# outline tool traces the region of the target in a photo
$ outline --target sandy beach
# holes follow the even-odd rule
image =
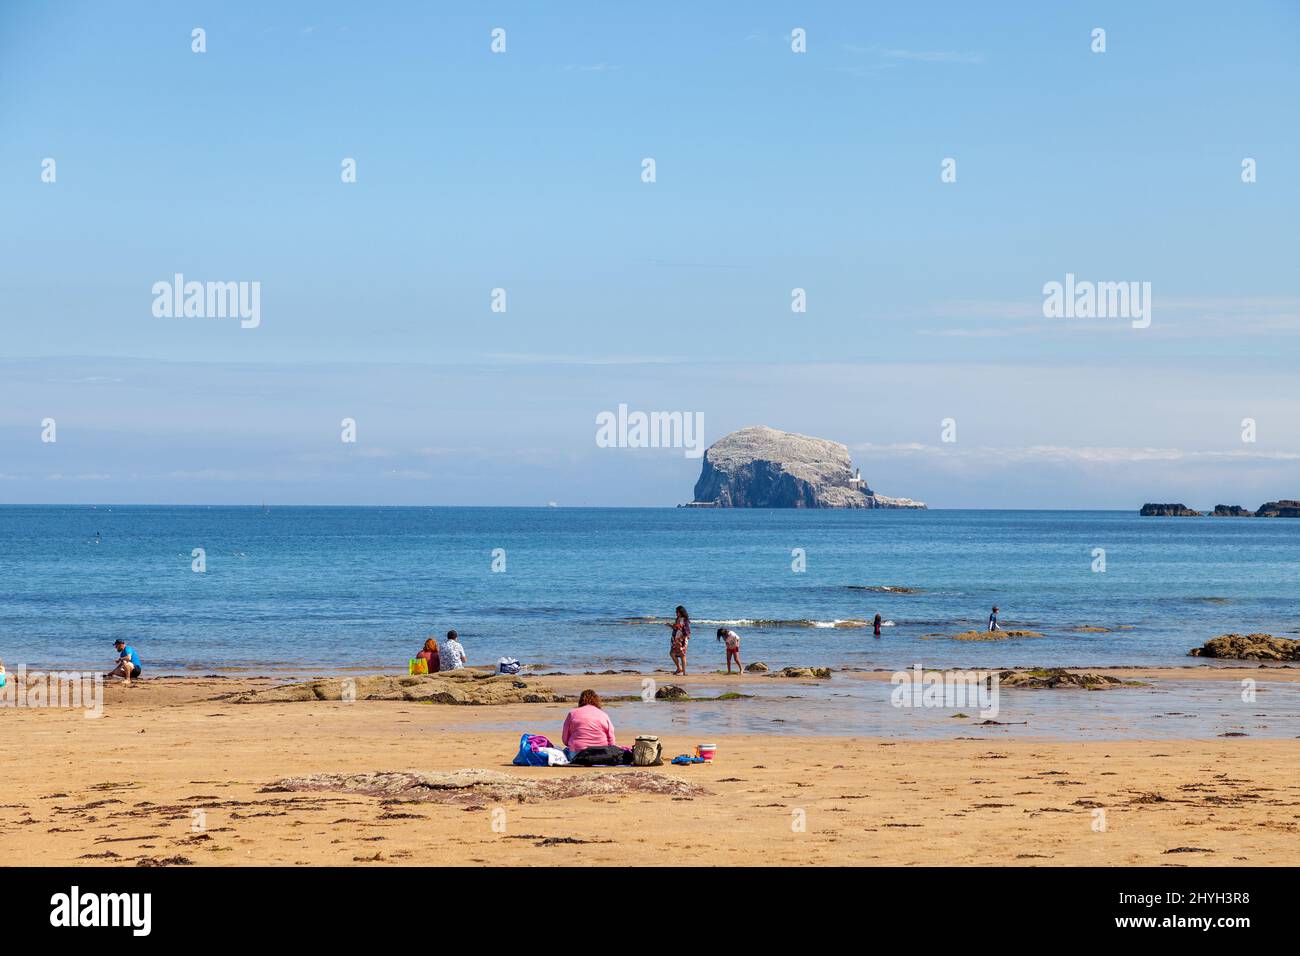
[[[273,679],[241,676],[155,679],[108,687],[101,718],[70,709],[10,709],[3,714],[11,770],[0,783],[0,828],[9,862],[42,865],[539,865],[570,864],[663,865],[1300,865],[1300,727],[1288,738],[1058,740],[985,736],[957,727],[943,740],[771,733],[718,735],[715,764],[614,770],[511,767],[522,730],[557,736],[568,704],[455,705],[383,701],[236,704],[219,696],[276,685]],[[502,773],[531,785],[613,774],[673,784],[575,796],[399,802],[353,792],[276,790],[277,782],[305,775],[405,771],[428,774],[468,770]],[[1198,667],[1107,672],[1153,682],[1265,680],[1290,687],[1300,679],[1296,668]],[[538,677],[535,681],[567,695],[593,685],[606,695],[638,693],[640,675]],[[690,689],[729,680],[736,690],[771,688],[774,678],[704,675],[674,680]],[[659,731],[668,758],[701,742],[693,735]],[[611,708],[622,744],[637,734],[633,711]],[[889,675],[836,673],[832,687]],[[1099,696],[1085,691],[1035,691],[1039,694]]]

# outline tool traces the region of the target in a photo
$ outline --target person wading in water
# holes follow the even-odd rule
[[[690,618],[684,606],[677,606],[676,611],[676,617],[674,622],[667,626],[671,627],[672,631],[670,646],[670,657],[673,661],[676,668],[673,674],[682,676],[686,675],[686,656],[690,635]]]

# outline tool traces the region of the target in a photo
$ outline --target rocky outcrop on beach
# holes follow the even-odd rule
[[[1140,515],[1145,516],[1202,516],[1201,512],[1191,509],[1180,503],[1146,503],[1141,508]]]
[[[960,641],[973,641],[977,642],[1027,638],[1042,638],[1042,633],[1024,629],[1000,629],[995,631],[981,630],[969,630],[952,635],[952,639]]]
[[[769,670],[768,666],[763,662],[753,662],[750,664],[745,666],[744,670],[748,673],[763,673]]]
[[[693,506],[736,508],[874,508],[925,509],[925,503],[876,494],[854,471],[846,445],[836,442],[760,426],[745,428],[723,437],[705,452],[701,474],[694,488]]]
[[[831,670],[827,667],[797,667],[790,666],[766,675],[770,677],[814,679],[831,679]]]
[[[1232,633],[1215,637],[1202,646],[1189,651],[1188,656],[1224,659],[1270,661],[1300,661],[1300,640],[1281,638],[1262,633],[1243,635]]]
[[[519,703],[557,703],[567,699],[548,688],[513,676],[464,669],[429,675],[401,676],[378,675],[316,680],[227,695],[218,698],[236,703],[264,703],[354,700],[395,700],[468,705],[489,705]]]
[[[1123,685],[1124,681],[1114,677],[1092,673],[1077,673],[1058,668],[1050,668],[1021,671],[1005,670],[998,673],[998,685],[1004,688],[1101,690]]]
[[[1300,517],[1300,500],[1286,499],[1282,500],[1266,502],[1255,512],[1255,517]]]
[[[435,803],[468,806],[534,802],[583,796],[627,793],[654,794],[678,797],[710,796],[711,792],[684,780],[649,771],[587,772],[554,777],[521,777],[496,771],[468,769],[455,771],[431,773],[401,772],[374,772],[349,774],[321,773],[283,779],[264,788],[260,792],[334,792],[376,797],[392,803]]]

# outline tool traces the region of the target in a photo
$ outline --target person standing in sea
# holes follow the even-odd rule
[[[674,675],[686,676],[686,654],[690,636],[690,621],[689,616],[685,608],[679,605],[676,609],[676,616],[674,622],[667,626],[671,627],[672,631],[670,646],[670,656],[676,667]]]
[[[877,639],[881,637],[882,619],[881,615],[877,613],[874,618],[873,625],[873,636]]]
[[[1000,630],[998,619],[999,608],[997,606],[993,606],[989,617],[988,626],[988,632],[994,632]]]

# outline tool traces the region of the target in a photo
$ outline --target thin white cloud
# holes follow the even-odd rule
[[[1138,330],[1143,334],[1174,338],[1216,337],[1248,333],[1293,334],[1300,332],[1300,297],[1163,297],[1157,286],[1152,292],[1150,328]],[[925,336],[982,338],[1050,332],[1086,333],[1131,331],[1128,319],[1048,319],[1042,315],[1042,296],[1032,293],[1019,300],[963,300],[935,303],[899,315],[915,324],[914,334]],[[963,324],[975,320],[979,325]]]
[[[842,43],[842,48],[849,53],[859,56],[876,56],[884,60],[925,63],[949,63],[969,65],[979,65],[985,62],[983,53],[972,51],[915,50],[901,48],[884,48],[852,43]]]
[[[1122,464],[1149,462],[1285,462],[1300,461],[1300,452],[1257,450],[1190,450],[1175,448],[1141,447],[1037,445],[1025,446],[987,446],[933,445],[917,443],[863,443],[850,446],[850,450],[859,453],[886,456],[924,456],[967,459],[984,463],[1021,464],[1035,463]]]
[[[882,56],[891,59],[931,63],[955,63],[973,65],[983,64],[984,60],[983,54],[975,52],[937,51],[918,51],[903,49],[887,49],[880,52]]]
[[[670,364],[676,363],[681,360],[668,356],[605,355],[599,356],[585,356],[555,353],[487,353],[482,357],[486,360],[511,364],[536,365],[579,365],[588,366]]]

